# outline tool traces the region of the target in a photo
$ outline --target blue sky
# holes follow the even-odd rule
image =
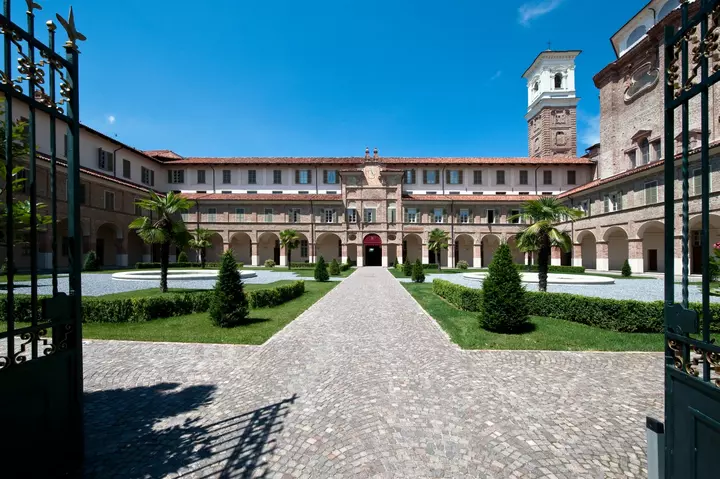
[[[582,49],[577,65],[579,104],[579,152],[598,139],[598,94],[591,77],[615,58],[608,38],[645,4],[647,0],[612,0],[599,4],[585,0],[507,0],[500,2],[473,0],[347,0],[299,2],[295,0],[221,0],[198,2],[179,0],[74,0],[77,27],[89,40],[81,45],[81,121],[139,149],[170,149],[187,156],[358,156],[366,146],[379,148],[381,156],[526,156],[526,86],[521,74],[550,40],[554,49]],[[37,19],[44,22],[52,9],[66,13],[69,2],[46,2]]]

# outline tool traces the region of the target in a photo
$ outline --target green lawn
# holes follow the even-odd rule
[[[432,292],[432,285],[428,283],[420,284],[402,283],[414,298],[440,325],[458,345],[465,349],[547,350],[588,351],[664,351],[664,338],[663,334],[645,333],[622,333],[605,330],[567,321],[550,318],[531,317],[531,331],[520,334],[500,334],[486,331],[479,327],[478,314],[457,309]]]
[[[121,299],[158,296],[162,294],[160,291],[159,287],[146,289],[105,295],[96,298],[100,299]],[[249,291],[261,289],[269,289],[294,283],[295,281],[289,280],[285,280],[266,284],[244,284],[245,291]],[[168,292],[185,293],[195,293],[209,290],[185,288],[170,288]]]
[[[124,340],[239,344],[262,344],[293,320],[338,284],[336,282],[320,283],[312,281],[306,283],[306,292],[301,297],[274,308],[253,309],[250,314],[251,320],[250,324],[227,329],[212,326],[207,313],[202,313],[177,317],[158,319],[142,323],[91,323],[83,325],[83,337],[90,339],[107,339]],[[247,289],[262,289],[277,286],[284,281],[269,285],[247,285]]]
[[[467,269],[465,270],[449,268],[443,268],[440,272],[436,269],[428,269],[424,270],[424,274],[456,274],[474,272],[478,272],[482,270],[476,269]],[[395,269],[393,266],[387,269],[394,277],[399,278],[404,278],[406,277],[401,269]]]
[[[251,267],[245,266],[240,269],[247,270],[260,270],[274,272],[289,272],[296,273],[300,277],[307,277],[311,278],[314,277],[314,269],[299,269],[297,268],[289,269],[286,267],[277,266],[272,268],[258,267]],[[355,271],[354,267],[346,271],[341,271],[340,275],[332,275],[332,277],[347,277]]]

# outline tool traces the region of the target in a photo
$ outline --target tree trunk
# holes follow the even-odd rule
[[[205,269],[206,265],[206,248],[201,248],[199,252],[199,254],[201,266],[202,269]]]
[[[441,271],[441,250],[435,252],[436,258],[437,270],[440,271]]]
[[[161,273],[160,286],[161,292],[166,293],[168,290],[167,278],[168,272],[169,263],[170,243],[161,243]]]
[[[547,292],[548,265],[551,253],[550,241],[548,236],[544,235],[541,239],[541,243],[539,251],[538,263],[539,279],[539,290],[543,292]]]
[[[288,247],[286,247],[286,260],[287,266],[290,271],[291,268],[291,253],[292,249]]]

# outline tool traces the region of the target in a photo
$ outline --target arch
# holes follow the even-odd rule
[[[232,249],[234,258],[245,265],[252,265],[252,240],[249,234],[245,232],[237,232],[232,234],[230,241],[230,248]]]
[[[269,259],[274,260],[276,264],[280,264],[280,246],[279,237],[277,234],[270,232],[266,232],[259,235],[257,246],[258,264],[262,266]],[[292,256],[290,261],[296,261]],[[291,253],[295,256],[296,250]]]
[[[629,259],[629,245],[628,236],[625,230],[620,227],[611,227],[605,232],[604,239],[607,243],[608,247],[608,264],[609,270],[621,270],[625,261]]]
[[[326,262],[330,262],[334,259],[341,263],[342,259],[342,240],[336,233],[325,232],[316,238],[316,247],[318,256],[323,256]]]
[[[495,252],[500,245],[500,239],[497,235],[489,234],[483,236],[481,243],[482,259],[482,267],[487,267],[491,262]]]
[[[689,246],[690,252],[690,270],[691,274],[702,274],[702,256],[701,241],[702,219],[700,215],[690,218],[689,224],[690,236],[689,238],[690,242]],[[709,221],[710,225],[709,230],[709,241],[711,246],[720,241],[720,216],[716,214],[709,214]]]
[[[414,262],[418,259],[422,260],[422,239],[419,235],[415,234],[406,234],[403,238],[403,262]]]
[[[97,230],[96,235],[96,239],[94,247],[97,257],[98,263],[101,267],[106,266],[115,266],[118,262],[117,257],[120,252],[118,247],[118,243],[122,236],[117,226],[111,223],[103,223]]]
[[[661,21],[665,17],[673,10],[679,6],[679,0],[669,0],[660,8],[656,19],[656,23]]]
[[[664,237],[665,225],[659,221],[651,221],[641,225],[638,231],[638,236],[642,241],[642,246],[643,268],[644,272],[664,272],[665,268],[664,259],[664,250],[665,244]]]
[[[134,267],[136,263],[141,262],[149,258],[143,258],[148,247],[135,231],[136,230],[129,230],[127,234],[128,238],[128,267]]]
[[[363,244],[366,246],[381,246],[382,244],[382,239],[376,234],[371,234],[373,233],[366,235],[363,240]]]
[[[507,242],[511,250],[512,257],[514,263],[519,264],[525,264],[525,253],[518,248],[517,245],[516,238],[513,236],[508,239]]]
[[[587,230],[581,232],[578,236],[578,242],[580,245],[582,267],[593,270],[597,269],[597,242],[594,234]]]
[[[562,89],[563,77],[562,73],[557,72],[554,76],[554,88],[557,89]]]
[[[206,253],[206,262],[219,262],[224,251],[224,244],[222,236],[216,232],[210,237],[211,246],[207,248]]]
[[[474,250],[474,239],[468,234],[458,234],[455,239],[455,245],[454,256],[456,265],[458,261],[465,261],[469,266],[473,266]]]
[[[630,48],[644,36],[647,31],[646,25],[640,25],[633,30],[629,35],[626,44],[626,48]]]

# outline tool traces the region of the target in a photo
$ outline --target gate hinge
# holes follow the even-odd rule
[[[680,304],[673,304],[672,306],[666,307],[665,320],[666,328],[672,332],[678,334],[694,334],[699,332],[699,316],[697,311],[685,308]]]

